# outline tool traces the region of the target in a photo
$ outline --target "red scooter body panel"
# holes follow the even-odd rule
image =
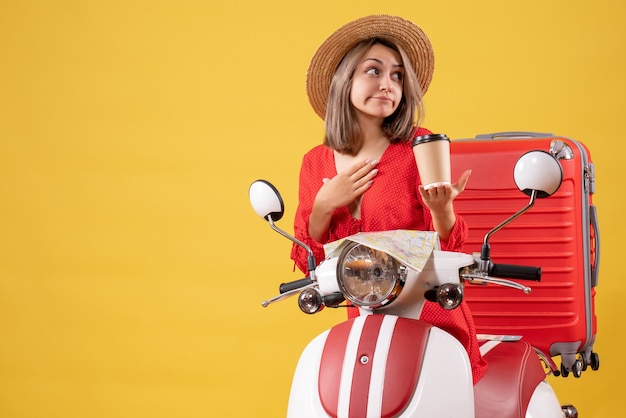
[[[349,417],[367,417],[368,399],[370,395],[370,385],[377,386],[383,385],[381,417],[393,417],[400,413],[410,401],[419,378],[426,344],[431,326],[423,322],[405,318],[397,318],[392,330],[384,330],[383,321],[386,315],[368,315],[362,328],[356,330],[354,318],[332,328],[327,338],[322,355],[319,374],[319,391],[320,399],[325,410],[331,417],[336,417],[338,413],[339,394],[341,389],[342,371],[353,372],[350,387],[350,402]],[[375,361],[385,361],[384,374],[384,383],[374,379],[372,372]],[[347,347],[357,344],[355,355],[345,353],[352,351]],[[391,335],[381,336],[381,332]]]
[[[502,418],[516,418],[525,417],[529,402],[538,384],[545,379],[545,372],[533,348],[526,341],[516,341],[514,342],[497,342],[495,346],[484,355],[489,365],[486,375],[474,386],[475,412],[477,418],[497,417]]]

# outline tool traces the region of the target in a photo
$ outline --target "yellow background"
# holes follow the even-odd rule
[[[344,312],[327,312],[309,318],[297,310],[294,299],[263,310],[260,301],[275,294],[278,283],[298,278],[289,259],[290,243],[273,232],[253,212],[247,200],[248,184],[260,177],[272,181],[283,193],[287,211],[281,226],[290,232],[296,204],[297,178],[301,155],[321,140],[322,124],[308,106],[304,88],[305,69],[317,45],[335,28],[356,17],[379,12],[402,15],[420,24],[430,36],[436,51],[436,72],[426,99],[427,127],[455,138],[496,131],[527,130],[557,133],[587,143],[596,164],[597,194],[593,197],[600,214],[602,257],[597,302],[599,330],[596,348],[603,364],[598,372],[587,371],[581,379],[551,379],[562,402],[575,403],[584,418],[618,416],[624,391],[623,254],[624,109],[626,62],[626,7],[621,0],[433,1],[257,1],[165,0],[61,1],[0,1],[0,417],[283,417],[292,373],[300,350],[314,335],[344,317]]]

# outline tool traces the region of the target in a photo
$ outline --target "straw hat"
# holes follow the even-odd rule
[[[434,55],[430,41],[424,32],[413,23],[401,17],[386,15],[372,15],[357,19],[341,27],[328,37],[317,50],[311,61],[307,72],[306,87],[309,100],[315,112],[324,120],[326,115],[326,108],[331,81],[334,73],[341,60],[348,51],[361,41],[378,37],[393,41],[402,47],[408,55],[416,74],[423,93],[427,90],[433,75],[434,65]]]

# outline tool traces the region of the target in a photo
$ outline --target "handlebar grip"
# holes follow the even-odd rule
[[[489,270],[489,276],[510,279],[525,280],[540,281],[542,272],[540,267],[527,266],[504,264],[491,264]]]
[[[286,293],[286,292],[304,287],[311,284],[312,280],[309,278],[304,278],[302,279],[296,280],[291,282],[283,283],[279,286],[279,290],[280,294]]]

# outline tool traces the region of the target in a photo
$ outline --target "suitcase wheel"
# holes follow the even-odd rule
[[[597,353],[593,352],[592,351],[591,360],[592,358],[591,364],[592,370],[596,371],[597,370],[599,369],[600,363],[599,356]]]
[[[570,373],[576,378],[580,377],[583,371],[587,370],[589,365],[593,371],[598,370],[600,365],[599,355],[595,352],[590,352],[587,356],[580,352],[577,359],[573,363],[570,367],[565,366],[565,364],[561,363],[560,370],[556,370],[553,375],[557,376],[568,377]]]
[[[571,370],[569,370],[562,362],[561,364],[560,371],[560,375],[565,378],[569,376],[570,371],[572,371],[571,372],[575,378],[579,378],[581,376],[583,369],[583,361],[580,359],[576,359],[572,366],[571,365]]]
[[[600,363],[599,357],[598,353],[592,351],[586,354],[585,356],[584,353],[581,357],[583,362],[583,369],[581,370],[585,371],[589,365],[590,367],[591,365],[591,369],[595,371],[599,369]]]

